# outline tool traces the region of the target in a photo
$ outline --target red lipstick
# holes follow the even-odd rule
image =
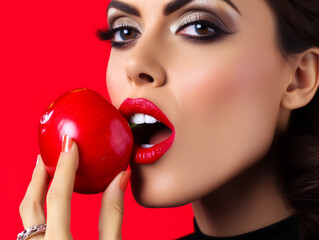
[[[132,99],[128,98],[122,102],[119,108],[120,113],[126,118],[129,123],[130,117],[134,114],[139,113],[146,114],[153,117],[157,120],[162,123],[172,131],[172,134],[166,139],[161,142],[156,144],[149,148],[144,148],[138,145],[134,141],[134,144],[132,156],[133,160],[137,163],[146,164],[152,163],[156,161],[162,157],[168,150],[171,146],[174,140],[175,136],[175,131],[173,125],[166,116],[155,104],[150,101],[143,98]]]

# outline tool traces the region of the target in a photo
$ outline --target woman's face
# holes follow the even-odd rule
[[[274,15],[263,0],[252,1],[240,0],[200,0],[121,0],[110,6],[108,13],[109,27],[117,29],[112,36],[113,45],[107,71],[107,85],[112,103],[118,108],[126,98],[144,98],[154,103],[167,117],[175,128],[175,139],[168,151],[157,161],[151,164],[141,164],[132,162],[132,188],[135,199],[143,206],[154,207],[178,206],[199,199],[218,188],[259,161],[269,149],[282,114],[280,103],[286,84],[285,80],[290,71],[287,63],[281,56],[276,43]]]

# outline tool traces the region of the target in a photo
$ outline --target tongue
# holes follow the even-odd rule
[[[167,128],[162,128],[164,129],[161,129],[152,135],[149,141],[149,144],[154,144],[154,145],[159,143],[167,139],[172,133],[172,131],[171,130]]]

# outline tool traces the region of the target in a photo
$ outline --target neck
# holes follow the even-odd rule
[[[274,224],[294,214],[293,210],[287,207],[280,193],[276,179],[271,169],[267,169],[264,164],[259,164],[259,166],[255,166],[241,175],[232,180],[217,190],[205,197],[192,203],[195,218],[200,229],[203,233],[209,236],[224,237],[234,236],[253,231]]]

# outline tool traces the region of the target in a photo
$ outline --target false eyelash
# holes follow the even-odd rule
[[[124,48],[125,46],[129,46],[130,43],[126,42],[116,42],[112,41],[113,38],[115,33],[121,29],[126,28],[131,28],[128,26],[124,26],[123,24],[123,26],[112,29],[108,28],[103,29],[99,29],[96,31],[97,37],[98,37],[100,41],[107,41],[111,43],[111,47],[114,48],[121,49],[119,48]]]
[[[197,21],[189,22],[180,27],[176,32],[178,33],[179,32],[183,29],[189,26],[200,23],[203,23],[207,25],[215,30],[215,33],[210,35],[204,36],[191,36],[184,34],[186,35],[181,34],[182,37],[188,40],[189,40],[200,43],[208,43],[212,41],[218,40],[218,39],[223,37],[225,35],[230,34],[232,33],[227,32],[217,25],[207,21],[203,20],[199,20]]]
[[[217,33],[226,33],[224,34],[229,33],[223,29],[219,24],[217,24],[204,20],[194,20],[196,21],[191,21],[187,22],[181,26],[176,30],[176,33],[180,32],[183,29],[189,26],[197,24],[204,24],[210,27],[215,30],[216,30]]]
[[[102,29],[98,29],[96,32],[98,38],[102,41],[107,41],[111,40],[114,36],[115,33],[120,30],[126,28],[132,28],[132,27],[125,23],[121,23],[123,24],[119,24],[119,26],[112,28],[114,27],[105,27]]]
[[[96,31],[97,37],[98,37],[100,41],[108,41],[112,39],[116,30],[114,29],[107,28],[103,29],[99,29]]]

